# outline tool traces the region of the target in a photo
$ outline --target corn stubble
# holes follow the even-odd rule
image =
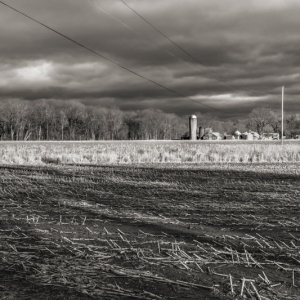
[[[0,250],[1,254],[0,275],[0,295],[7,299],[67,299],[64,289],[71,293],[70,299],[139,299],[259,299],[300,299],[300,274],[299,192],[298,164],[282,164],[238,165],[212,164],[191,168],[189,164],[181,167],[153,167],[123,166],[66,166],[61,165],[31,166],[1,166],[0,171],[0,223]],[[34,288],[29,290],[13,282],[31,284]],[[52,297],[55,289],[60,291],[64,297]],[[39,286],[43,288],[38,297],[36,290]]]

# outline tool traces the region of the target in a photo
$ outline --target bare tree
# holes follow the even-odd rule
[[[61,140],[68,139],[72,140],[81,139],[99,139],[103,140],[110,139],[178,139],[188,132],[188,116],[180,117],[174,114],[166,113],[157,109],[147,109],[140,111],[123,112],[118,108],[107,109],[107,108],[84,105],[78,101],[48,100],[40,100],[29,103],[25,101],[13,99],[7,100],[0,100],[0,139],[6,139],[17,140],[30,138],[34,140],[61,139]],[[234,121],[226,120],[228,121],[219,120],[215,117],[211,115],[204,115],[199,112],[195,112],[198,118],[198,126],[210,127],[215,131],[222,133],[232,133],[236,130],[243,132],[249,129],[256,130],[260,135],[264,130],[280,132],[281,122],[281,117],[279,112],[266,109],[267,108],[257,108],[251,112],[248,119]],[[285,133],[290,136],[294,136],[300,134],[300,114],[295,114],[286,115],[285,121]]]
[[[132,140],[138,140],[140,137],[140,120],[139,116],[137,112],[131,111],[133,112],[128,112],[124,114],[124,123],[126,124],[127,128],[127,139]]]
[[[300,113],[295,113],[297,114],[291,114],[286,117],[286,122],[285,131],[286,135],[288,135],[291,137],[293,137],[297,135],[300,135]]]
[[[64,111],[63,110],[59,110],[57,120],[58,118],[58,122],[61,130],[61,140],[64,140],[64,130],[65,128],[69,123]]]
[[[111,140],[118,139],[119,137],[119,131],[124,122],[124,114],[120,109],[116,108],[113,108],[108,110],[106,118],[107,118],[107,121],[108,129],[110,133],[110,138]]]
[[[256,131],[260,134],[262,134],[266,126],[266,125],[270,124],[271,117],[270,116],[270,110],[269,110],[265,108],[257,108],[252,110],[249,116],[249,127]]]
[[[279,110],[275,111],[272,111],[272,109],[269,113],[269,124],[272,128],[274,132],[278,132],[281,131],[281,121],[282,123],[281,116],[281,112]]]
[[[140,112],[141,128],[140,126],[142,140],[143,139],[157,139],[159,138],[159,134],[164,130],[162,130],[163,122],[163,114],[161,110],[155,109],[146,109]]]
[[[66,118],[68,123],[69,135],[69,139],[71,140],[75,140],[76,138],[76,131],[81,129],[82,131],[83,125],[83,118],[84,112],[86,107],[82,103],[75,101],[70,100],[70,101],[63,102],[61,105],[61,110],[64,114]]]
[[[3,121],[1,114],[0,116],[0,140],[2,140],[4,135],[5,135],[6,129],[6,124],[4,120]],[[1,105],[0,108],[1,110]]]
[[[167,114],[161,113],[161,138],[165,140],[165,139],[169,139],[178,138],[176,127],[177,129],[180,123],[180,118],[174,114]],[[181,132],[180,137],[182,134]]]
[[[96,111],[97,115],[97,124],[96,139],[100,140],[109,139],[110,135],[109,132],[107,119],[108,109],[106,108],[102,108],[98,107]]]
[[[109,138],[107,121],[108,111],[106,108],[96,107],[87,107],[87,108],[83,116],[84,122],[84,126],[86,138],[89,139],[95,140],[96,139],[104,139]]]
[[[31,120],[33,124],[34,130],[38,140],[44,139],[45,140],[49,140],[50,137],[51,127],[54,123],[55,125],[56,114],[55,107],[55,103],[52,102],[48,100],[43,99],[39,101],[32,107],[31,112]]]
[[[1,103],[2,120],[5,124],[5,125],[8,129],[10,134],[11,140],[18,140],[23,138],[25,128],[27,119],[28,108],[27,104],[23,101],[15,99],[10,99],[5,101]]]
[[[230,130],[228,129],[227,133],[232,134],[234,134],[236,130],[240,131],[242,133],[246,131],[247,131],[249,124],[246,123],[250,123],[246,120],[237,120],[233,122],[232,129]]]

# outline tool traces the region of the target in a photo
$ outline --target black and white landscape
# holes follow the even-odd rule
[[[0,300],[139,299],[226,299],[300,299],[299,167],[300,159],[299,66],[299,22],[300,2],[295,0],[246,1],[234,0],[151,0],[63,0],[0,0]]]

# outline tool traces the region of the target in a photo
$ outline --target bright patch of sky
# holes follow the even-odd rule
[[[52,70],[52,63],[46,62],[38,62],[38,63],[17,69],[16,71],[18,78],[23,80],[26,81],[31,81],[35,82],[40,81],[45,81],[50,80],[50,73]]]
[[[232,100],[233,101],[238,101],[236,100],[243,101],[255,101],[268,99],[268,96],[252,96],[254,97],[248,96],[243,96],[231,94],[220,94],[218,95],[198,95],[194,97],[191,97],[192,99],[197,100],[213,100],[228,101]]]

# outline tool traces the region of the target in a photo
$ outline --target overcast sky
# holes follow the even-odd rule
[[[179,114],[191,114],[196,111],[214,114],[222,118],[244,118],[254,107],[281,108],[281,86],[285,85],[286,95],[286,110],[291,112],[299,109],[300,33],[300,0],[253,0],[249,1],[229,0],[123,0],[130,6],[199,61],[202,65],[172,44],[137,16],[119,0],[3,0],[3,1],[112,60],[142,75],[201,103],[217,108],[217,110],[201,105],[167,91],[77,46],[69,41],[0,4],[0,99],[17,98],[29,100],[46,99],[77,99],[87,104],[118,107],[124,110],[133,110],[153,107]],[[103,10],[124,23],[123,25],[103,12]],[[278,86],[277,90],[268,92]],[[128,29],[125,24],[133,30]]]

